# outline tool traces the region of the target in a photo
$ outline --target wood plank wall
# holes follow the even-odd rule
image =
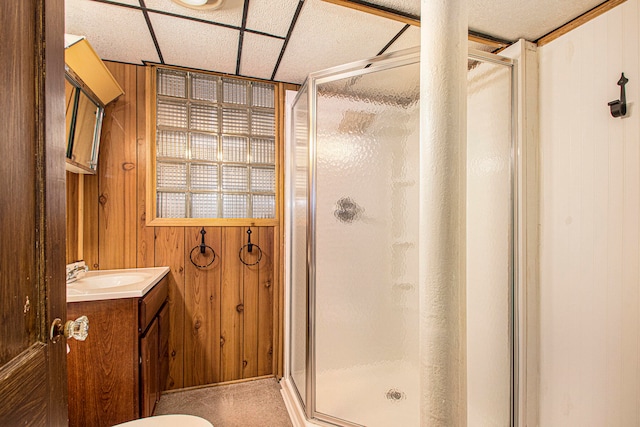
[[[106,62],[109,69],[126,93],[106,108],[97,175],[84,177],[84,226],[82,256],[91,269],[107,269],[160,266],[170,266],[170,372],[167,390],[271,375],[282,376],[283,350],[282,341],[283,308],[282,263],[282,219],[276,227],[252,227],[252,242],[260,246],[264,254],[259,265],[248,267],[239,262],[238,253],[247,240],[246,227],[206,227],[206,242],[218,254],[214,263],[205,269],[196,268],[190,261],[190,251],[201,242],[200,227],[146,227],[145,222],[145,182],[147,145],[145,123],[145,67]],[[77,237],[78,179],[77,175],[67,174],[68,241],[74,242]],[[67,262],[77,260],[78,244],[70,243],[67,252]],[[283,94],[285,89],[296,89],[291,85],[278,85],[278,92]],[[282,119],[284,110],[278,107],[277,113]],[[282,148],[282,128],[278,134]]]

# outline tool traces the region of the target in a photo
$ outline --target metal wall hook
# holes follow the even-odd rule
[[[622,117],[626,115],[627,111],[625,86],[628,80],[624,75],[624,73],[621,73],[621,77],[617,83],[620,87],[620,99],[609,102],[608,104],[610,108],[611,114],[614,117]]]
[[[247,233],[247,244],[243,245],[240,249],[239,254],[239,258],[242,263],[248,266],[256,265],[261,261],[263,253],[259,246],[251,242],[251,236],[252,232],[249,226]],[[246,247],[247,249],[247,253],[253,253],[254,246],[258,251],[258,255],[257,260],[253,263],[249,263],[244,260],[243,256],[243,252]]]
[[[208,267],[214,262],[216,258],[216,254],[214,250],[209,246],[205,242],[205,237],[206,231],[203,226],[200,232],[201,236],[201,243],[193,248],[190,253],[190,260],[192,264],[198,268],[202,269]],[[199,249],[200,254],[205,254],[207,248],[211,250],[212,256],[211,260],[207,264],[201,265],[196,263],[193,257],[195,251]]]

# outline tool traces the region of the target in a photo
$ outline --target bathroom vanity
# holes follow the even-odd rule
[[[69,426],[108,426],[151,415],[168,376],[169,362],[168,346],[169,324],[167,267],[101,271],[89,272],[83,278],[67,286],[67,313],[70,320],[85,315],[89,320],[89,334],[85,342],[69,340],[69,352],[67,356],[69,400]]]

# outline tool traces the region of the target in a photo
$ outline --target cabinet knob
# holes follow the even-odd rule
[[[59,341],[62,336],[68,339],[72,338],[79,341],[85,341],[88,335],[89,325],[89,321],[86,316],[82,316],[74,321],[69,320],[64,325],[61,319],[57,318],[51,323],[50,336],[51,341],[55,343]]]

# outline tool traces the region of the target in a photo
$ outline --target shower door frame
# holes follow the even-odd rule
[[[317,142],[316,126],[317,112],[317,86],[322,83],[386,70],[420,62],[420,48],[417,47],[381,55],[373,58],[342,65],[309,74],[292,103],[292,110],[302,96],[307,96],[308,163],[307,186],[306,269],[307,321],[306,330],[305,398],[304,400],[290,370],[293,349],[289,346],[287,353],[287,364],[284,377],[291,383],[300,407],[304,410],[306,421],[328,426],[355,427],[365,427],[360,425],[316,411],[316,356],[315,352],[316,254],[316,236],[317,168],[316,158]],[[510,67],[511,91],[511,140],[509,175],[510,200],[509,247],[509,318],[509,343],[511,351],[510,364],[510,416],[511,426],[516,426],[518,418],[518,358],[518,285],[517,281],[518,273],[517,254],[518,244],[517,221],[518,215],[517,184],[518,171],[517,110],[517,61],[506,57],[469,48],[468,59]],[[287,316],[289,323],[287,327],[289,337],[293,332],[291,293],[289,293]],[[289,198],[293,201],[294,185],[289,186]],[[293,116],[291,113],[291,135],[295,135]],[[292,231],[287,240],[292,249]],[[293,210],[295,203],[291,203],[289,209]],[[293,276],[289,270],[289,278]],[[288,270],[293,269],[292,263]],[[296,155],[292,152],[290,158]]]

